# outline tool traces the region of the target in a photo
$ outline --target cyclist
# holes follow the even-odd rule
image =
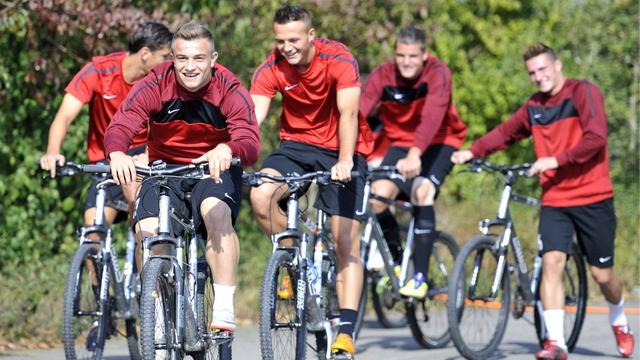
[[[372,183],[372,192],[388,198],[395,198],[402,193],[410,198],[414,206],[415,229],[414,276],[399,290],[402,295],[423,299],[427,293],[426,277],[429,259],[435,238],[435,214],[433,206],[435,198],[446,177],[453,167],[449,157],[464,141],[467,130],[452,101],[452,89],[451,72],[445,64],[430,53],[426,47],[424,31],[409,25],[397,34],[394,60],[383,63],[370,74],[364,87],[359,110],[367,117],[375,115],[383,122],[384,132],[390,146],[380,165],[395,165],[401,173],[413,181],[387,180],[377,180]],[[386,204],[372,199],[372,208],[382,227],[394,259],[399,262],[402,255],[398,226],[394,216]]]
[[[216,330],[235,331],[235,321],[233,301],[239,252],[239,241],[233,226],[239,211],[242,186],[242,169],[238,166],[231,166],[232,156],[239,156],[243,165],[252,165],[259,155],[259,136],[252,102],[247,91],[233,73],[216,62],[217,57],[211,32],[202,23],[188,22],[177,29],[171,45],[173,60],[155,68],[134,87],[109,126],[105,138],[105,153],[110,158],[112,175],[119,183],[130,184],[136,177],[134,161],[125,152],[137,132],[144,127],[149,127],[148,153],[150,161],[162,160],[174,164],[200,163],[208,162],[212,178],[200,180],[169,179],[172,206],[183,214],[191,214],[198,230],[207,234],[206,258],[213,274],[215,296],[211,329]],[[137,198],[134,218],[144,238],[155,235],[158,225],[158,206],[159,188],[152,182],[144,182]],[[191,192],[191,199],[185,199],[185,192]]]
[[[549,336],[542,349],[535,354],[537,359],[564,359],[568,357],[563,335],[564,291],[561,279],[574,232],[586,254],[592,275],[609,305],[609,317],[620,355],[630,357],[634,347],[634,338],[623,309],[622,283],[613,270],[616,220],[614,212],[612,183],[609,173],[607,138],[607,117],[605,112],[603,96],[599,89],[588,81],[565,78],[560,60],[552,49],[541,43],[535,43],[527,48],[523,56],[526,70],[538,91],[504,123],[474,142],[470,149],[455,152],[451,161],[460,164],[505,148],[512,143],[532,134],[537,158],[529,173],[538,175],[542,189],[542,208],[540,217],[539,232],[543,247],[543,273],[540,289],[545,321]]]
[[[331,215],[333,237],[336,241],[338,272],[337,286],[340,309],[340,324],[338,337],[331,347],[332,353],[349,357],[354,353],[353,332],[361,289],[363,272],[359,252],[359,219],[355,214],[362,202],[364,181],[361,177],[351,179],[351,170],[366,172],[366,163],[363,157],[371,148],[371,134],[365,119],[358,117],[358,101],[360,94],[360,84],[357,61],[344,44],[324,38],[316,38],[309,11],[299,6],[284,5],[277,10],[274,17],[275,49],[256,70],[253,76],[250,92],[256,106],[256,116],[260,124],[266,118],[271,100],[279,91],[282,95],[283,110],[280,119],[280,147],[262,163],[262,171],[278,175],[330,170],[334,180],[345,182],[344,186],[331,185],[320,189],[316,205]],[[250,196],[253,209],[261,229],[269,235],[286,228],[286,217],[279,210],[278,201],[284,198],[286,189],[275,184],[265,184],[252,189]]]
[[[49,170],[52,177],[56,175],[56,164],[63,165],[66,158],[61,153],[61,147],[69,126],[76,119],[84,104],[89,104],[89,131],[87,137],[87,157],[89,162],[96,162],[104,160],[104,134],[109,123],[134,83],[142,78],[155,66],[168,59],[172,34],[164,25],[154,22],[147,22],[140,26],[131,36],[129,40],[128,52],[117,52],[102,56],[96,56],[77,73],[65,89],[66,94],[50,127],[47,150],[40,160],[41,169]],[[105,214],[107,224],[126,219],[127,203],[134,200],[137,184],[123,188],[117,187],[108,187]],[[91,225],[95,216],[96,206],[95,201],[97,190],[95,181],[90,185],[85,207],[84,220],[86,226]],[[146,141],[146,128],[135,137],[128,150],[132,154],[144,154],[144,145]],[[146,157],[142,155],[138,161],[146,165]]]

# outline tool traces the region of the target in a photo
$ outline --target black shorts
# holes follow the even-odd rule
[[[441,144],[436,144],[428,147],[421,157],[422,163],[422,169],[419,176],[429,179],[438,192],[446,177],[452,171],[453,165],[450,159],[452,153],[458,150],[452,146]],[[405,147],[392,146],[388,150],[380,166],[388,165],[395,166],[397,162],[407,156],[409,148]],[[404,196],[410,197],[414,179],[404,181],[397,179],[392,180],[400,190]]]
[[[187,179],[169,178],[168,183],[170,202],[179,217],[186,219],[193,217],[195,228],[201,234],[206,235],[206,230],[200,212],[200,204],[207,198],[212,197],[222,200],[230,208],[234,225],[239,212],[242,193],[242,168],[238,166],[234,166],[221,174],[222,183],[214,183],[213,179],[209,177],[205,179]],[[134,219],[136,223],[142,219],[152,217],[159,217],[159,203],[160,189],[157,179],[151,178],[143,182],[136,201],[134,215]],[[172,227],[177,230],[175,222]]]
[[[283,141],[277,150],[267,157],[263,163],[262,168],[272,168],[284,175],[296,173],[300,175],[316,171],[328,171],[336,164],[338,157],[338,151],[325,149],[312,145],[291,141]],[[365,159],[358,155],[354,155],[353,160],[354,165],[353,169],[363,175],[359,177],[353,177],[351,181],[343,185],[333,184],[320,187],[314,206],[330,215],[336,215],[360,221],[365,219],[364,215],[360,216],[356,215],[356,211],[362,208],[365,181],[364,176],[367,172],[367,167]]]
[[[577,236],[578,243],[586,257],[589,264],[602,268],[612,267],[614,263],[614,246],[616,227],[616,219],[614,210],[613,199],[608,199],[593,204],[571,207],[559,207],[543,206],[541,212],[539,232],[544,252],[555,250],[568,253],[572,244],[574,232]]]
[[[106,188],[106,193],[105,206],[119,210],[114,221],[114,224],[121,222],[127,219],[128,211],[128,202],[126,199],[120,186],[113,184],[109,184]],[[96,207],[97,185],[106,179],[103,177],[97,177],[92,180],[89,186],[87,193],[87,196],[85,204],[85,210]],[[145,151],[145,146],[140,146],[127,151],[127,155],[132,156],[140,154]],[[108,165],[107,160],[97,161],[96,163]]]

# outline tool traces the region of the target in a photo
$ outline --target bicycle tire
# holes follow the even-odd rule
[[[305,359],[306,343],[306,325],[305,316],[298,318],[296,312],[296,300],[298,296],[298,284],[299,274],[298,269],[294,266],[292,254],[285,250],[276,250],[271,256],[265,268],[260,297],[259,335],[262,360],[284,360],[288,359],[301,360]],[[278,285],[285,274],[290,277],[292,294],[285,299],[278,296]],[[294,340],[286,341],[288,337]]]
[[[429,265],[427,280],[429,287],[428,296],[422,301],[411,301],[406,303],[407,319],[414,339],[424,348],[442,348],[450,341],[450,334],[448,325],[447,308],[448,282],[457,256],[459,252],[459,248],[452,236],[444,232],[437,232]]]
[[[333,332],[335,338],[339,329],[339,322],[335,321],[340,315],[340,309],[336,286],[337,276],[337,261],[335,252],[329,251],[326,257],[323,258],[322,272],[323,296],[324,320],[329,322]],[[315,349],[318,360],[325,360],[327,351],[334,339],[327,336],[326,330],[315,332],[315,341],[316,345]]]
[[[97,335],[102,318],[98,315],[100,311],[99,298],[99,284],[101,277],[103,264],[98,256],[98,249],[93,244],[83,244],[77,250],[70,265],[67,275],[63,307],[63,342],[66,359],[92,359],[96,356],[101,359],[104,341],[94,340]],[[95,280],[91,278],[90,270],[87,266],[87,261],[91,263],[96,273]],[[80,313],[87,314],[96,314],[92,316],[79,316]],[[88,295],[85,300],[82,295]]]
[[[209,267],[204,257],[198,258],[197,281],[196,313],[197,327],[199,332],[205,340],[205,350],[190,354],[194,360],[232,360],[232,346],[231,341],[219,342],[211,339],[212,333],[209,327],[212,321],[213,305],[215,297],[213,286],[213,278]]]
[[[565,313],[564,324],[565,342],[569,352],[573,352],[578,340],[581,331],[585,316],[588,294],[588,285],[585,265],[583,256],[579,246],[575,242],[572,245],[572,253],[568,255],[564,273],[563,274],[563,283],[565,291]],[[539,312],[538,306],[534,306],[534,322],[538,339],[541,346],[547,338],[543,322]],[[538,286],[538,290],[536,294],[536,305],[539,300],[539,292],[540,286]]]
[[[182,358],[182,353],[179,346],[175,343],[176,295],[174,286],[176,279],[173,278],[172,264],[170,260],[159,258],[151,258],[145,265],[143,271],[143,284],[140,302],[141,322],[141,347],[143,360],[155,360],[157,355],[160,358]]]
[[[497,269],[498,257],[495,248],[495,239],[483,235],[471,239],[462,249],[455,263],[449,285],[448,304],[447,312],[451,338],[461,355],[468,359],[485,359],[491,356],[500,344],[506,329],[510,306],[510,283],[508,266],[506,262],[498,292],[495,297],[491,297],[491,286]],[[475,282],[474,294],[468,294],[469,282],[473,277],[480,280]],[[481,321],[474,317],[478,312],[482,315]],[[496,321],[488,321],[490,315],[496,317]],[[487,340],[479,338],[485,335],[489,331]],[[483,275],[488,275],[487,279],[479,278]],[[478,271],[473,271],[476,264]]]

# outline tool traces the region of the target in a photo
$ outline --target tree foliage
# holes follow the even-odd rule
[[[310,0],[303,3],[312,11],[317,35],[345,42],[356,56],[363,75],[393,56],[394,33],[403,25],[414,24],[427,30],[429,48],[451,68],[454,78],[454,99],[464,120],[470,125],[468,140],[475,139],[504,120],[534,91],[523,69],[521,53],[528,44],[539,40],[555,48],[563,62],[566,75],[593,81],[604,92],[609,120],[609,145],[616,191],[632,195],[617,203],[634,225],[638,218],[638,166],[639,52],[638,2],[634,0],[573,0],[569,1],[527,0],[413,0],[401,1],[363,0]],[[172,29],[191,18],[208,23],[214,34],[220,62],[236,73],[248,86],[253,71],[272,48],[272,16],[282,2],[271,0],[178,0],[174,1],[108,0],[7,0],[0,3],[0,124],[0,273],[8,273],[26,264],[41,263],[44,259],[59,258],[58,264],[64,264],[76,247],[75,230],[80,222],[87,179],[43,180],[35,164],[46,147],[48,129],[62,97],[65,85],[91,56],[125,48],[127,36],[136,25],[147,19],[163,21]],[[255,286],[262,260],[268,255],[270,243],[259,233],[246,200],[238,224],[242,248],[240,285]],[[72,126],[62,149],[69,160],[83,161],[88,118],[85,111]],[[468,177],[451,176],[444,189],[444,195],[462,199],[474,199],[476,193]],[[277,143],[278,107],[277,101],[262,131],[263,153],[270,152]],[[499,161],[514,162],[534,160],[530,142],[526,140],[508,151],[495,155]],[[637,229],[624,232],[624,242],[637,241]],[[0,328],[16,325],[0,323]]]

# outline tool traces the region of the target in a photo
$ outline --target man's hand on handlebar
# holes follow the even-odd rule
[[[345,182],[349,182],[351,179],[351,171],[353,167],[353,162],[352,158],[340,160],[331,168],[331,179],[336,181]]]
[[[450,160],[455,164],[463,164],[469,161],[474,157],[473,153],[469,150],[458,150],[460,151],[455,151],[451,156]]]
[[[558,163],[556,157],[541,157],[534,163],[532,165],[528,172],[528,175],[531,176],[537,175],[545,171],[549,170],[558,169]]]
[[[232,152],[228,145],[224,144],[219,144],[213,149],[209,151],[201,156],[197,158],[192,160],[192,163],[199,164],[197,163],[209,162],[209,171],[215,183],[219,183],[221,181],[220,178],[221,173],[229,169],[231,165],[232,159]]]
[[[134,160],[129,156],[123,152],[116,151],[109,154],[110,164],[112,176],[115,180],[118,185],[126,185],[130,184],[134,182],[136,178],[136,170]]]
[[[44,170],[49,170],[52,178],[55,178],[56,172],[56,166],[63,166],[65,163],[65,158],[63,155],[54,153],[45,153],[40,159],[40,167]]]

